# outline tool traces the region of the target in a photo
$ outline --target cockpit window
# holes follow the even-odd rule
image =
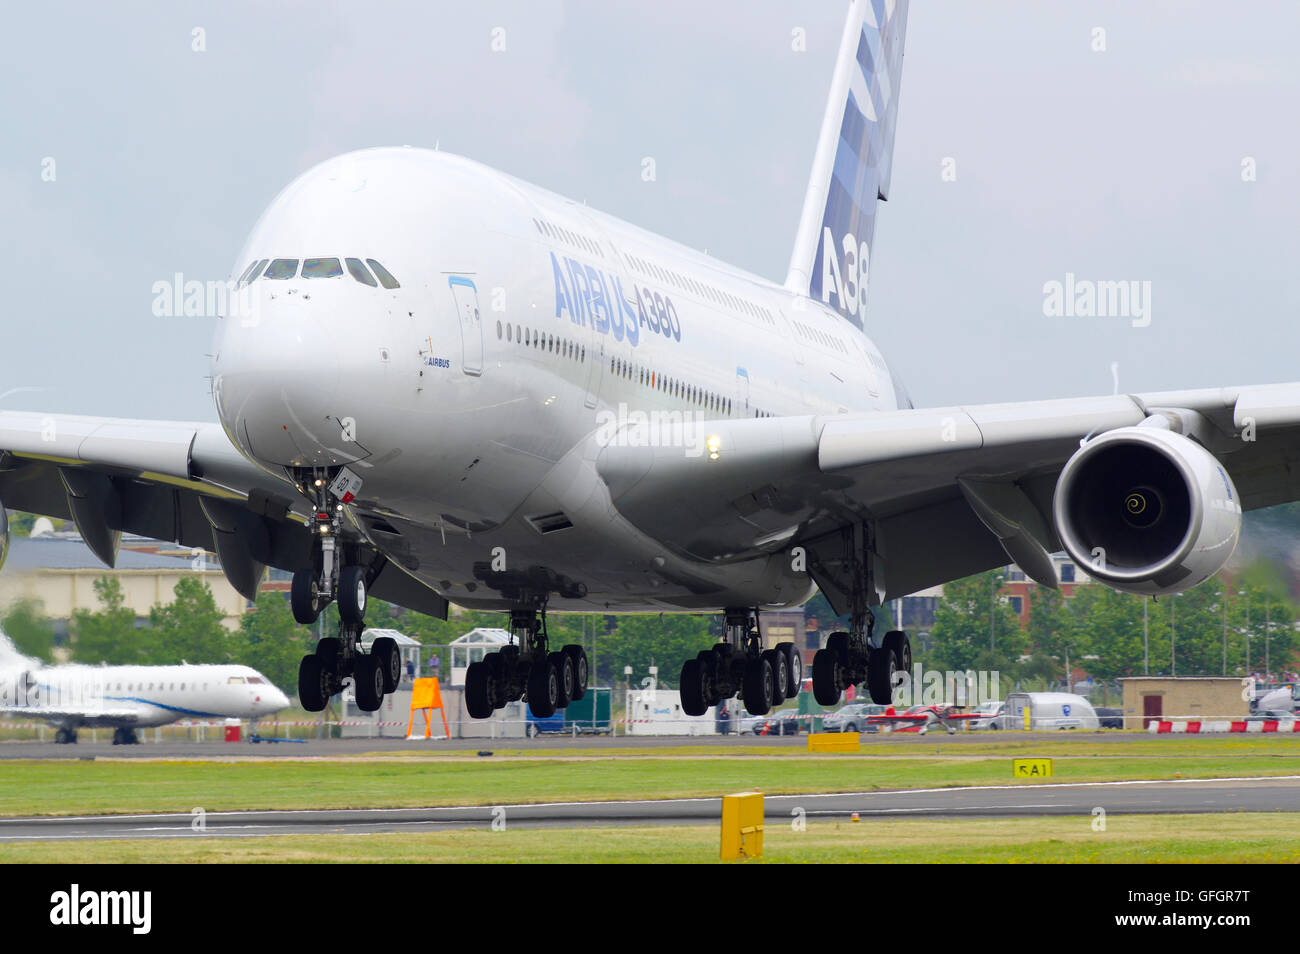
[[[348,271],[355,280],[363,284],[374,287],[377,286],[377,282],[359,259],[355,258],[347,258],[345,261]]]
[[[250,684],[265,684],[265,679],[255,676],[251,676],[246,680]]]
[[[387,289],[395,289],[400,287],[398,281],[379,263],[372,259],[365,260],[378,278],[381,285]]]
[[[255,267],[257,263],[257,260],[253,260],[248,266],[242,274],[238,277],[236,284],[238,285],[242,285],[247,281],[248,277]]]
[[[228,680],[228,684],[244,684],[246,680],[244,676],[231,676]]]
[[[243,281],[242,284],[250,284],[257,280],[268,263],[270,259],[262,259],[254,264],[251,270]]]
[[[292,278],[297,274],[298,260],[294,259],[274,259],[266,270],[264,277],[268,279],[275,279],[279,280]]]
[[[302,277],[306,279],[321,278],[334,278],[342,275],[342,268],[337,258],[314,258],[303,260]]]

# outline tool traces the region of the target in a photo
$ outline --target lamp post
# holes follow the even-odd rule
[[[1144,660],[1144,675],[1149,675],[1149,650],[1148,637],[1149,633],[1148,614],[1148,596],[1143,596],[1143,630]]]

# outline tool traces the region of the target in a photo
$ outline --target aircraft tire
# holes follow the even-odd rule
[[[379,665],[379,661],[371,654],[356,656],[354,679],[356,704],[362,711],[371,712],[378,710],[382,702],[383,696],[384,677]]]
[[[836,705],[839,701],[841,693],[838,669],[840,663],[836,652],[829,646],[815,653],[813,664],[813,687],[815,700],[823,707]]]
[[[298,694],[300,703],[307,712],[318,712],[324,709],[328,700],[328,696],[325,684],[325,671],[320,658],[313,653],[304,656],[300,663],[298,682]]]
[[[589,661],[584,648],[577,644],[569,644],[563,647],[562,652],[572,657],[574,675],[573,690],[571,701],[581,700],[585,696],[589,681]]]
[[[553,665],[546,659],[540,659],[533,664],[529,671],[527,687],[527,697],[528,705],[535,717],[539,719],[547,719],[554,715],[559,691],[558,676]]]
[[[576,680],[572,656],[562,651],[554,651],[547,655],[547,662],[556,669],[558,689],[556,699],[556,709],[566,709],[573,696]]]
[[[318,603],[315,572],[312,568],[295,570],[292,580],[290,599],[294,619],[300,624],[308,625],[315,622],[319,616],[320,610]]]
[[[774,676],[769,662],[761,657],[746,661],[744,674],[742,697],[745,708],[750,714],[761,716],[767,714],[772,708],[774,693]]]
[[[363,625],[367,602],[367,590],[364,567],[354,565],[345,567],[340,571],[337,599],[341,619],[347,624]]]
[[[371,655],[376,659],[383,677],[383,690],[385,694],[394,692],[400,683],[402,670],[402,664],[401,655],[395,640],[390,637],[379,637],[373,641],[371,648]]]
[[[787,697],[786,690],[789,680],[789,675],[787,670],[788,658],[778,647],[763,652],[762,656],[772,668],[773,676],[773,704],[777,705]]]
[[[803,675],[803,667],[802,658],[796,646],[791,642],[783,642],[777,648],[786,658],[786,665],[787,679],[784,696],[788,699],[797,697],[802,689]]]
[[[704,679],[702,668],[699,659],[690,659],[683,664],[680,676],[680,698],[683,711],[689,716],[701,716],[705,714],[708,708],[708,702],[705,696]]]
[[[465,680],[465,700],[468,713],[473,719],[484,719],[490,717],[494,710],[491,689],[492,672],[488,664],[482,661],[472,662],[467,669]]]

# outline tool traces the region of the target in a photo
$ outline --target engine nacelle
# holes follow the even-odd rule
[[[1119,590],[1145,595],[1176,594],[1200,584],[1220,570],[1232,555],[1239,537],[1242,511],[1236,489],[1222,464],[1200,445],[1186,437],[1160,427],[1136,426],[1115,429],[1090,440],[1068,460],[1058,479],[1053,505],[1056,530],[1067,553],[1091,576]]]

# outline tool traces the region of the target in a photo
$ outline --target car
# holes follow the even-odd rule
[[[768,716],[754,731],[756,735],[797,735],[806,730],[805,721],[797,709],[786,709]]]
[[[877,732],[876,726],[868,724],[867,717],[885,712],[886,707],[869,703],[852,703],[843,706],[835,712],[824,715],[822,719],[823,732]]]
[[[1259,710],[1245,719],[1246,722],[1281,721],[1290,721],[1297,718],[1295,714],[1286,710],[1274,709]]]
[[[1120,729],[1124,728],[1124,721],[1123,710],[1118,708],[1104,708],[1100,707],[1095,709],[1096,714],[1098,718],[1100,728],[1111,728]]]
[[[982,729],[995,730],[1005,728],[1004,715],[1005,701],[995,700],[982,703],[971,710],[971,714],[979,716],[979,718],[969,720],[968,727],[972,730]]]

